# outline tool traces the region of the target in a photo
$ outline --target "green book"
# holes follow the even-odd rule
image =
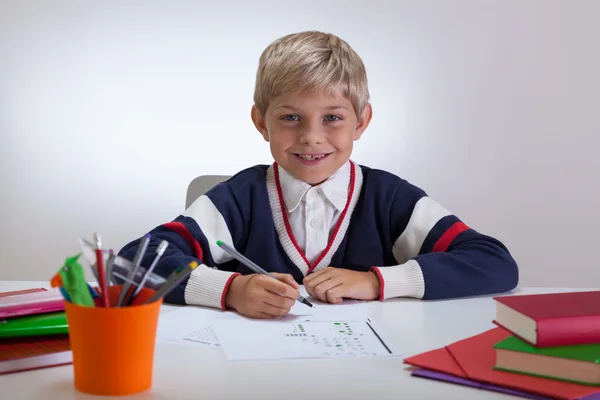
[[[0,338],[17,337],[64,334],[68,333],[68,326],[65,311],[59,312],[33,315],[0,320]]]
[[[564,381],[588,385],[600,385],[600,343],[579,345],[548,347],[541,348],[535,347],[515,336],[510,336],[493,346],[496,350],[496,362],[494,369]]]

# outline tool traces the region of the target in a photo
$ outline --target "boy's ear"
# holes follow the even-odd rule
[[[257,105],[253,105],[251,111],[251,117],[254,124],[256,128],[261,134],[263,136],[264,140],[268,142],[269,138],[266,126],[266,121],[256,106]]]
[[[370,103],[367,103],[357,121],[356,129],[354,135],[354,140],[358,140],[362,134],[367,128],[372,118],[372,107]]]

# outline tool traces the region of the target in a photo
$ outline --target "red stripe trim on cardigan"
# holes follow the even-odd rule
[[[303,251],[300,248],[293,234],[286,212],[285,203],[283,198],[282,191],[279,179],[278,165],[276,162],[273,164],[274,168],[274,175],[279,202],[280,208],[284,223],[288,236],[292,242],[292,243],[307,265],[310,269],[311,266]]]
[[[433,247],[432,252],[445,252],[448,248],[454,239],[461,233],[469,229],[469,227],[462,222],[458,221],[451,225],[438,240]]]
[[[351,169],[350,170],[350,177],[349,190],[346,204],[340,216],[333,233],[332,234],[327,246],[320,255],[315,261],[311,268],[309,269],[308,273],[312,272],[330,250],[343,222],[349,208],[352,198],[354,192],[355,184],[355,168],[354,163],[350,162]]]
[[[370,268],[370,271],[375,272],[378,278],[380,285],[379,296],[379,300],[382,301],[384,300],[384,294],[385,282],[379,268],[374,266]]]
[[[233,280],[236,276],[241,275],[240,273],[233,273],[229,278],[226,283],[222,291],[220,305],[221,303],[221,309],[225,311],[227,310],[225,303],[226,296],[230,286]]]
[[[312,272],[325,256],[331,248],[349,208],[354,191],[355,183],[355,166],[353,162],[350,162],[350,187],[346,203],[328,243],[327,247],[321,252],[319,256],[311,266],[311,264],[306,257],[305,254],[299,246],[293,234],[287,215],[281,187],[279,179],[278,164],[274,162],[274,174],[277,191],[280,207],[288,237],[309,268],[307,275]]]
[[[171,222],[163,224],[163,226],[175,232],[184,237],[191,246],[197,259],[199,259],[202,263],[203,256],[203,252],[201,247],[199,243],[184,224],[180,222]]]

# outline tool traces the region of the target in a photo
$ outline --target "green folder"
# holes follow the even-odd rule
[[[519,357],[522,361],[511,360],[509,365],[502,367],[496,365],[493,369],[511,372],[588,385],[600,385],[600,343],[566,346],[544,347],[536,347],[515,336],[510,336],[493,346],[496,350],[520,353]],[[573,363],[585,366],[589,376],[593,376],[592,381],[586,380],[574,375]],[[552,376],[544,373],[545,367],[550,364],[554,366],[553,370],[561,372]],[[535,362],[536,366],[526,371],[525,364],[532,365],[533,358],[538,358]],[[497,362],[500,358],[498,353]]]
[[[18,317],[2,320],[0,320],[0,338],[49,335],[64,334],[68,333],[68,325],[65,312],[58,312]]]

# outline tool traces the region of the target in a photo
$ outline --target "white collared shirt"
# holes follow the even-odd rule
[[[348,161],[324,182],[314,187],[296,178],[279,166],[279,180],[288,218],[293,235],[298,245],[304,252],[309,262],[313,263],[327,246],[330,237],[347,203],[350,179],[350,162]]]

